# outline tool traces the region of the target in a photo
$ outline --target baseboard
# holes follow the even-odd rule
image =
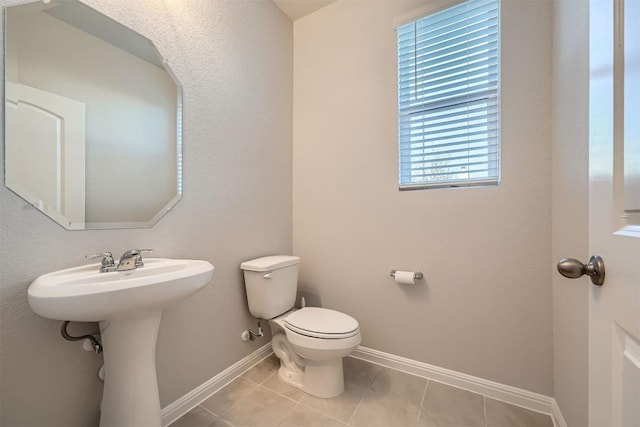
[[[550,415],[555,427],[568,427],[555,399],[551,397],[495,382],[398,356],[361,346],[359,346],[350,356],[393,369],[401,371],[481,394],[508,403],[528,409]],[[268,343],[198,387],[164,408],[161,413],[163,427],[167,426],[185,414],[243,373],[267,357],[272,353],[271,345]]]
[[[566,423],[554,398],[514,387],[502,384],[454,371],[361,346],[359,346],[350,356],[393,369],[401,371],[481,394],[502,401],[528,409],[550,415],[555,427],[567,427]]]
[[[196,388],[162,409],[161,413],[162,421],[162,426],[165,427],[172,423],[208,398],[216,392],[272,353],[271,345],[269,342],[255,351]]]
[[[552,412],[551,416],[553,420],[554,424],[555,427],[567,427],[567,424],[562,414],[558,404],[555,398],[554,397],[552,404]]]

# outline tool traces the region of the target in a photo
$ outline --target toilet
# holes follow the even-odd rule
[[[272,331],[272,349],[281,362],[278,374],[281,381],[312,395],[324,398],[339,396],[344,390],[344,380],[342,359],[354,351],[361,341],[361,336],[358,323],[354,318],[338,311],[316,307],[294,308],[297,290],[298,273],[300,258],[293,256],[268,256],[241,263],[244,274],[249,310],[255,318],[268,320]]]

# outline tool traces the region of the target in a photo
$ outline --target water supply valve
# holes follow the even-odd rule
[[[249,341],[254,341],[258,337],[262,337],[264,334],[260,321],[258,321],[258,331],[257,333],[250,329],[248,330],[243,331],[241,335],[241,339],[245,342],[251,340]]]

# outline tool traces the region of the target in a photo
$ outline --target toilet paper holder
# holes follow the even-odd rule
[[[415,272],[414,271],[414,276],[413,274],[414,280],[421,280],[423,277],[423,273],[419,271]],[[392,269],[390,273],[390,276],[395,278],[395,276],[397,269]]]

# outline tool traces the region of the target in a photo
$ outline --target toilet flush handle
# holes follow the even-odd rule
[[[272,277],[272,272],[269,272],[263,275],[265,276],[262,276],[266,279],[271,279]]]

